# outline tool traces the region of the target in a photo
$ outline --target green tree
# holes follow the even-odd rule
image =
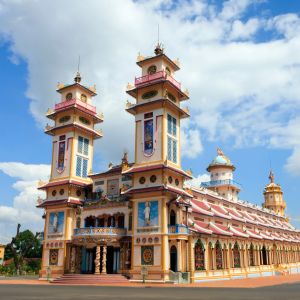
[[[40,241],[37,239],[38,233],[35,236],[30,230],[26,230],[20,233],[20,226],[22,225],[18,224],[17,229],[17,233],[15,237],[13,237],[11,242],[6,247],[8,252],[6,258],[13,258],[17,274],[21,274],[23,269],[25,265],[25,258],[33,258],[41,257],[41,246]]]

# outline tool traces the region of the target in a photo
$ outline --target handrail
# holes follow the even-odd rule
[[[217,180],[205,182],[202,182],[201,185],[203,187],[212,187],[222,185],[228,185],[228,184],[236,186],[240,188],[241,188],[241,185],[235,181],[230,179],[225,179],[227,180]]]
[[[65,101],[55,104],[55,111],[60,109],[75,105],[77,105],[83,108],[93,112],[95,115],[96,111],[96,107],[82,101],[78,99],[73,99]]]
[[[74,234],[75,236],[86,235],[112,235],[116,236],[121,235],[126,235],[127,231],[127,229],[126,228],[112,227],[86,227],[82,228],[75,228],[74,230]]]
[[[169,81],[178,88],[181,89],[181,83],[180,83],[171,76],[169,75],[164,71],[159,71],[153,74],[148,74],[140,77],[136,77],[135,80],[135,84],[136,86],[152,81],[159,79],[164,78]]]

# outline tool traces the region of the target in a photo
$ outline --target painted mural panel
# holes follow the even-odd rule
[[[119,194],[119,179],[112,179],[107,181],[107,195],[110,196],[118,196]]]
[[[152,154],[154,149],[153,142],[154,131],[153,128],[153,119],[149,119],[151,120],[146,120],[144,123],[144,153],[148,155],[150,155]]]
[[[49,222],[49,231],[48,229],[49,234],[58,233],[62,233],[63,229],[64,219],[64,212],[52,212],[54,213],[50,213]]]
[[[58,156],[58,171],[62,171],[64,169],[65,153],[65,141],[63,141],[59,143]]]
[[[158,201],[145,201],[147,202],[142,202],[138,203],[138,227],[157,226],[158,226]]]
[[[49,265],[58,265],[58,254],[59,252],[58,251],[60,250],[56,249],[50,249],[49,256]]]

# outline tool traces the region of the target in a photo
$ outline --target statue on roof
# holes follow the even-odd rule
[[[274,183],[274,177],[275,179],[274,174],[272,171],[273,170],[270,170],[269,177],[271,183]]]
[[[223,151],[219,148],[217,148],[217,155],[221,156],[225,156],[224,155]]]
[[[128,152],[126,151],[124,151],[124,154],[122,160],[122,166],[126,165],[127,167],[128,163]]]
[[[157,55],[163,54],[164,50],[162,43],[160,43],[158,42],[155,48],[154,53]]]
[[[81,76],[78,70],[74,79],[75,84],[76,83],[80,83],[81,81]]]

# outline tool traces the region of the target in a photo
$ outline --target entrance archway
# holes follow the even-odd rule
[[[263,265],[267,265],[267,251],[265,246],[263,246],[262,249],[262,263]]]
[[[173,245],[170,250],[170,268],[173,272],[177,272],[177,250],[176,246]]]

